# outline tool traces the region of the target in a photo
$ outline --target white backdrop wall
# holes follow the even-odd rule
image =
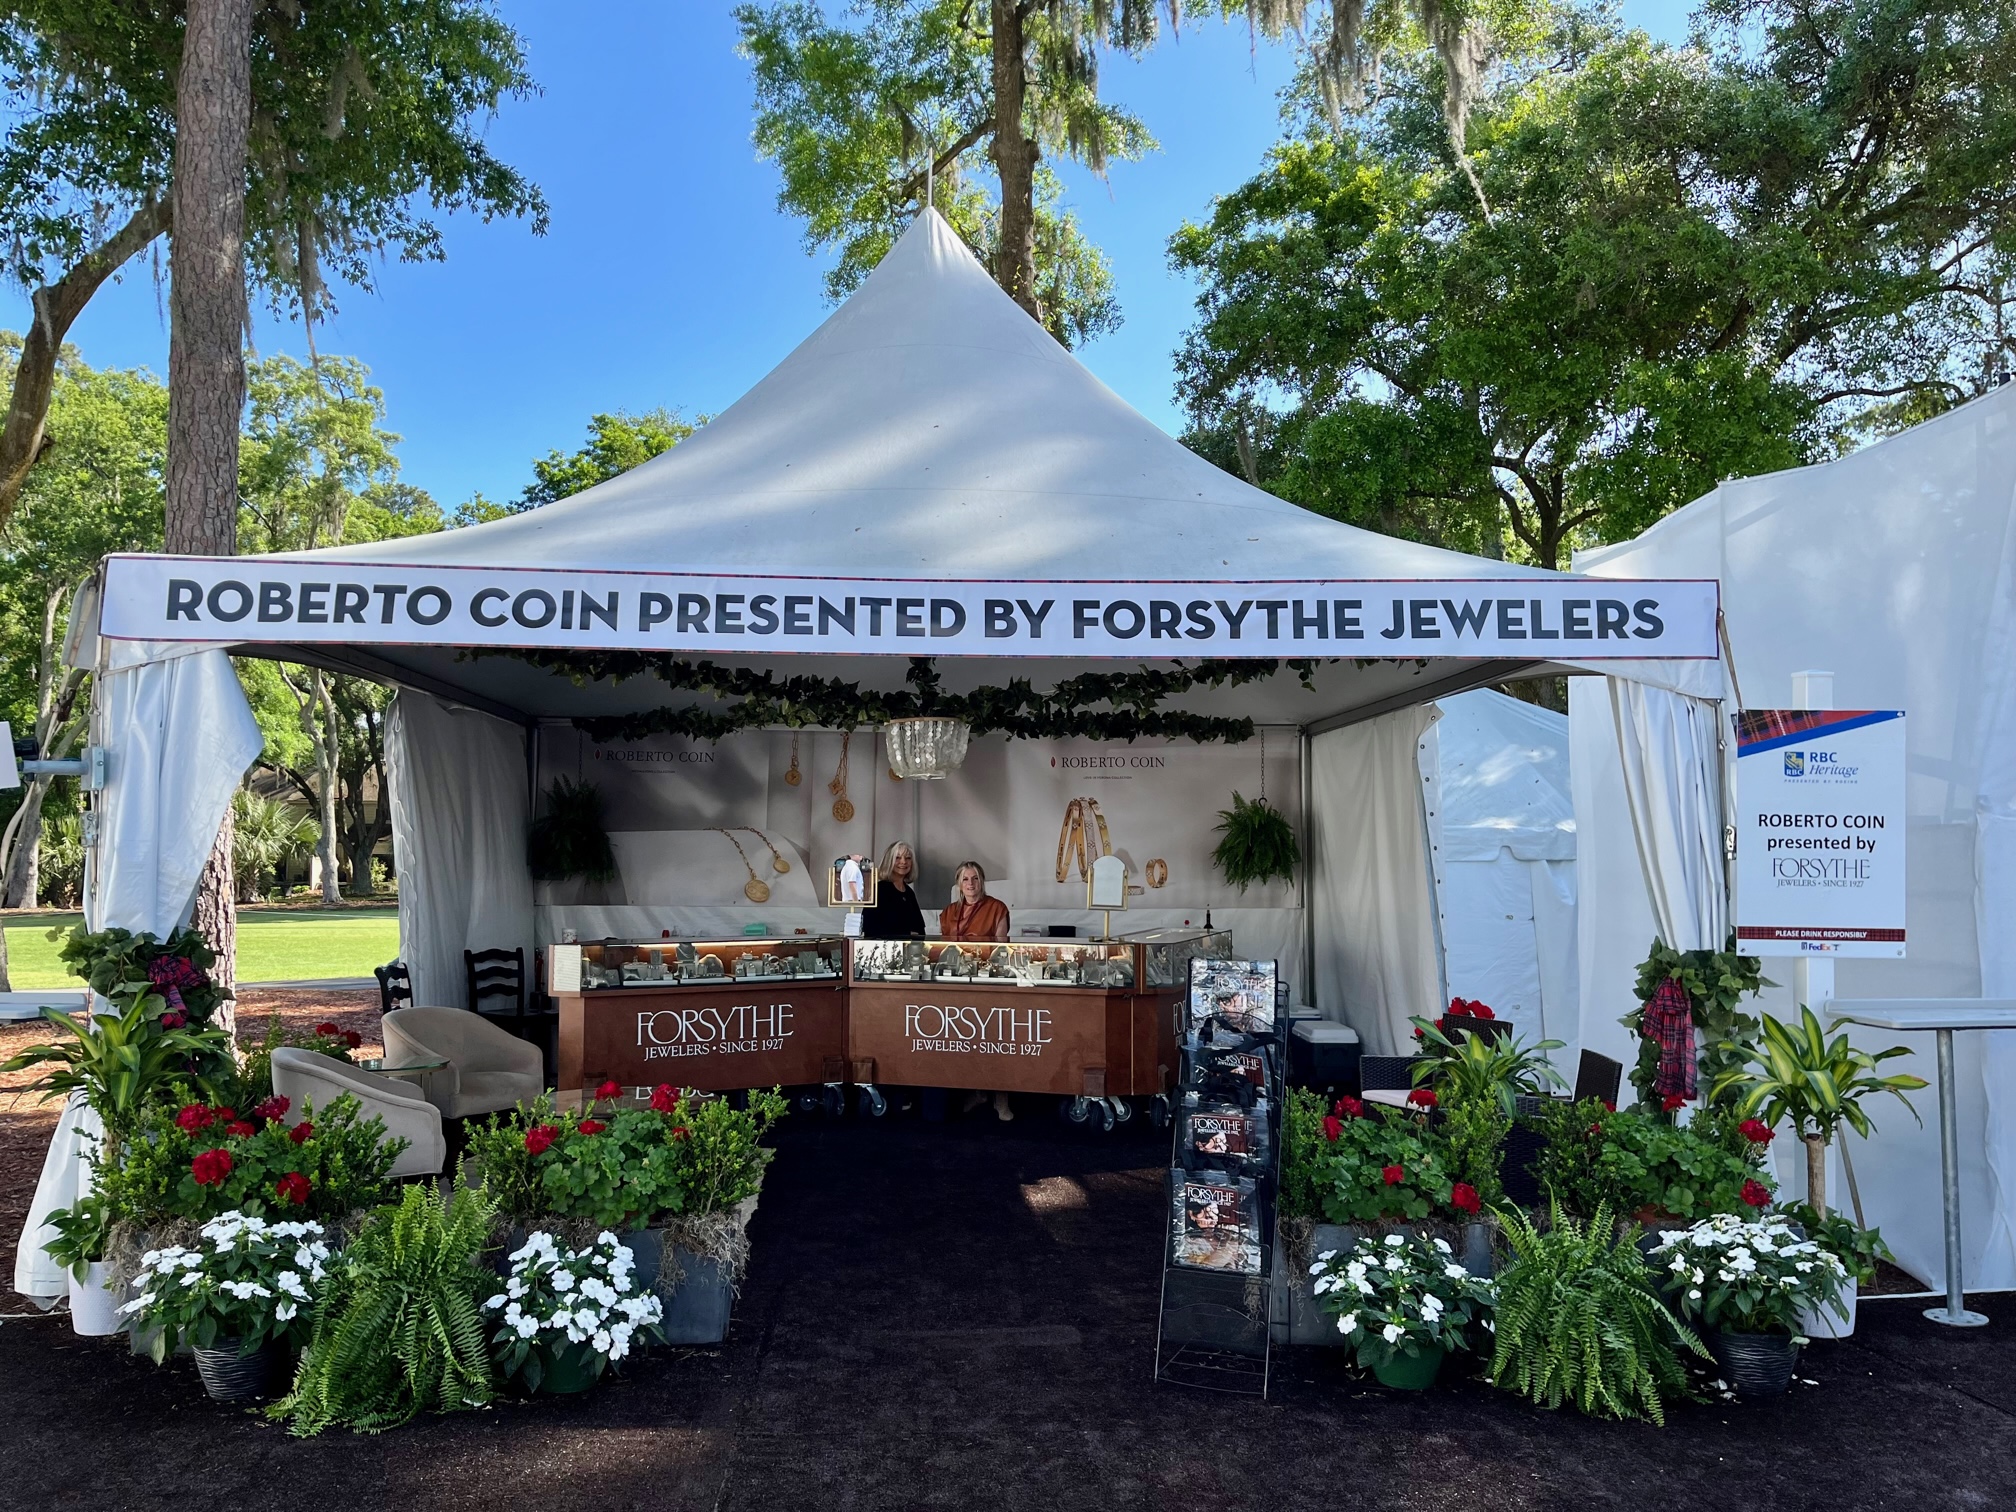
[[[386,749],[398,885],[401,950],[409,969],[416,1004],[468,1007],[463,951],[526,946],[529,990],[533,939],[532,888],[525,860],[530,813],[525,731],[520,727],[412,690],[399,692],[387,720]]]
[[[1795,671],[1833,671],[1836,707],[1907,710],[1908,957],[1901,960],[1842,960],[1836,965],[1838,997],[1965,997],[2016,992],[2016,580],[2016,387],[2005,387],[1933,421],[1830,464],[1726,484],[1627,543],[1577,555],[1577,569],[1615,577],[1667,573],[1720,578],[1738,682],[1748,707],[1788,707]],[[1578,682],[1571,692],[1573,765],[1580,836],[1584,1042],[1600,1047],[1631,1000],[1631,976],[1651,936],[1651,912],[1631,852],[1629,813],[1623,794],[1604,691]],[[1964,1246],[1969,1286],[2016,1286],[2016,1107],[2010,1106],[2016,1052],[2004,1034],[1960,1035],[1958,1064]],[[1852,1146],[1870,1215],[1915,1274],[1937,1276],[1942,1263],[1936,1098],[1930,1089],[1918,1096],[1923,1126],[1893,1102],[1874,1108],[1878,1137]],[[1906,1042],[1915,1053],[1894,1067],[1934,1077],[1931,1036],[1856,1031],[1855,1040],[1872,1048]],[[1767,960],[1767,1011],[1793,1013],[1793,961]]]

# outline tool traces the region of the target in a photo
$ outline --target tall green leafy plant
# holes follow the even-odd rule
[[[1853,1047],[1845,1030],[1830,1039],[1812,1010],[1802,1005],[1800,1023],[1792,1025],[1766,1015],[1760,1044],[1722,1047],[1726,1054],[1744,1053],[1744,1062],[1722,1072],[1711,1095],[1736,1100],[1738,1110],[1747,1116],[1761,1116],[1766,1125],[1789,1124],[1806,1149],[1808,1203],[1823,1214],[1826,1210],[1825,1150],[1844,1123],[1866,1139],[1874,1127],[1861,1102],[1882,1092],[1893,1095],[1917,1116],[1905,1092],[1926,1088],[1925,1079],[1906,1073],[1878,1075],[1878,1063],[1910,1053],[1901,1045],[1872,1054]]]
[[[609,881],[618,874],[615,856],[604,822],[601,795],[594,783],[576,783],[561,775],[546,792],[545,812],[533,821],[528,840],[528,864],[535,881],[560,881],[577,877],[590,881]]]
[[[1214,850],[1212,860],[1227,881],[1245,891],[1250,885],[1275,880],[1291,881],[1301,861],[1300,843],[1289,820],[1262,797],[1249,801],[1234,790],[1232,809],[1219,811],[1220,824],[1216,828],[1223,837]]]
[[[1502,1230],[1513,1260],[1497,1279],[1496,1333],[1490,1379],[1548,1409],[1570,1403],[1585,1414],[1618,1418],[1643,1417],[1663,1426],[1666,1401],[1686,1394],[1680,1350],[1706,1356],[1705,1348],[1654,1292],[1654,1279],[1628,1230],[1620,1235],[1610,1210],[1601,1207],[1585,1224],[1566,1216],[1557,1204],[1544,1231],[1523,1213],[1507,1213]]]
[[[1702,1085],[1709,1087],[1712,1100],[1728,1072],[1744,1064],[1760,1027],[1756,1017],[1742,1012],[1742,1003],[1772,984],[1762,976],[1759,958],[1739,954],[1732,934],[1724,951],[1677,951],[1656,938],[1637,974],[1636,992],[1640,1005],[1621,1019],[1639,1045],[1639,1055],[1629,1075],[1640,1105],[1648,1114],[1672,1121],[1654,1085],[1660,1054],[1658,1043],[1643,1034],[1644,1011],[1663,980],[1677,980],[1690,1002]]]
[[[1510,1037],[1470,1033],[1452,1037],[1427,1018],[1412,1018],[1419,1055],[1412,1074],[1416,1084],[1432,1085],[1440,1097],[1455,1100],[1492,1099],[1509,1119],[1515,1112],[1518,1095],[1538,1095],[1566,1085],[1547,1057],[1547,1052],[1563,1047],[1562,1040],[1543,1040],[1529,1046]]]
[[[406,1186],[399,1204],[376,1211],[335,1265],[315,1309],[312,1332],[292,1393],[268,1411],[305,1437],[339,1425],[370,1433],[405,1424],[423,1410],[449,1412],[484,1406],[494,1396],[494,1378],[479,1299],[495,1288],[496,1278],[478,1265],[494,1213],[482,1192],[463,1186],[445,1203],[428,1186]]]
[[[81,1092],[105,1127],[106,1157],[110,1160],[150,1107],[166,1099],[177,1084],[188,1083],[207,1089],[215,1066],[230,1064],[230,1039],[220,1031],[190,1027],[162,1028],[148,1017],[148,1000],[143,996],[118,1015],[79,1018],[45,1007],[43,1017],[61,1032],[54,1042],[30,1046],[0,1065],[0,1073],[46,1068],[30,1088],[42,1090],[45,1100]]]

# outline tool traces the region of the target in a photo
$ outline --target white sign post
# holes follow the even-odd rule
[[[1902,957],[1906,948],[1905,719],[1902,711],[1746,710],[1737,717],[1737,936],[1741,950],[1762,956]]]

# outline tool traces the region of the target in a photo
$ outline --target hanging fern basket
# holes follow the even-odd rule
[[[1213,862],[1226,880],[1244,892],[1250,885],[1278,880],[1292,882],[1302,859],[1298,837],[1286,817],[1263,798],[1247,801],[1235,789],[1232,809],[1220,811],[1218,831],[1223,836],[1213,853]]]
[[[577,877],[589,881],[611,881],[617,876],[616,860],[604,822],[599,789],[592,783],[577,783],[559,776],[545,794],[545,812],[534,820],[530,830],[527,858],[532,877],[539,882],[555,882]]]

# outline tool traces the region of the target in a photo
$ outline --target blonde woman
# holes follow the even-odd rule
[[[925,933],[924,919],[915,889],[917,866],[914,850],[907,841],[898,840],[890,843],[882,856],[875,904],[862,912],[862,937],[869,939],[922,938]]]

